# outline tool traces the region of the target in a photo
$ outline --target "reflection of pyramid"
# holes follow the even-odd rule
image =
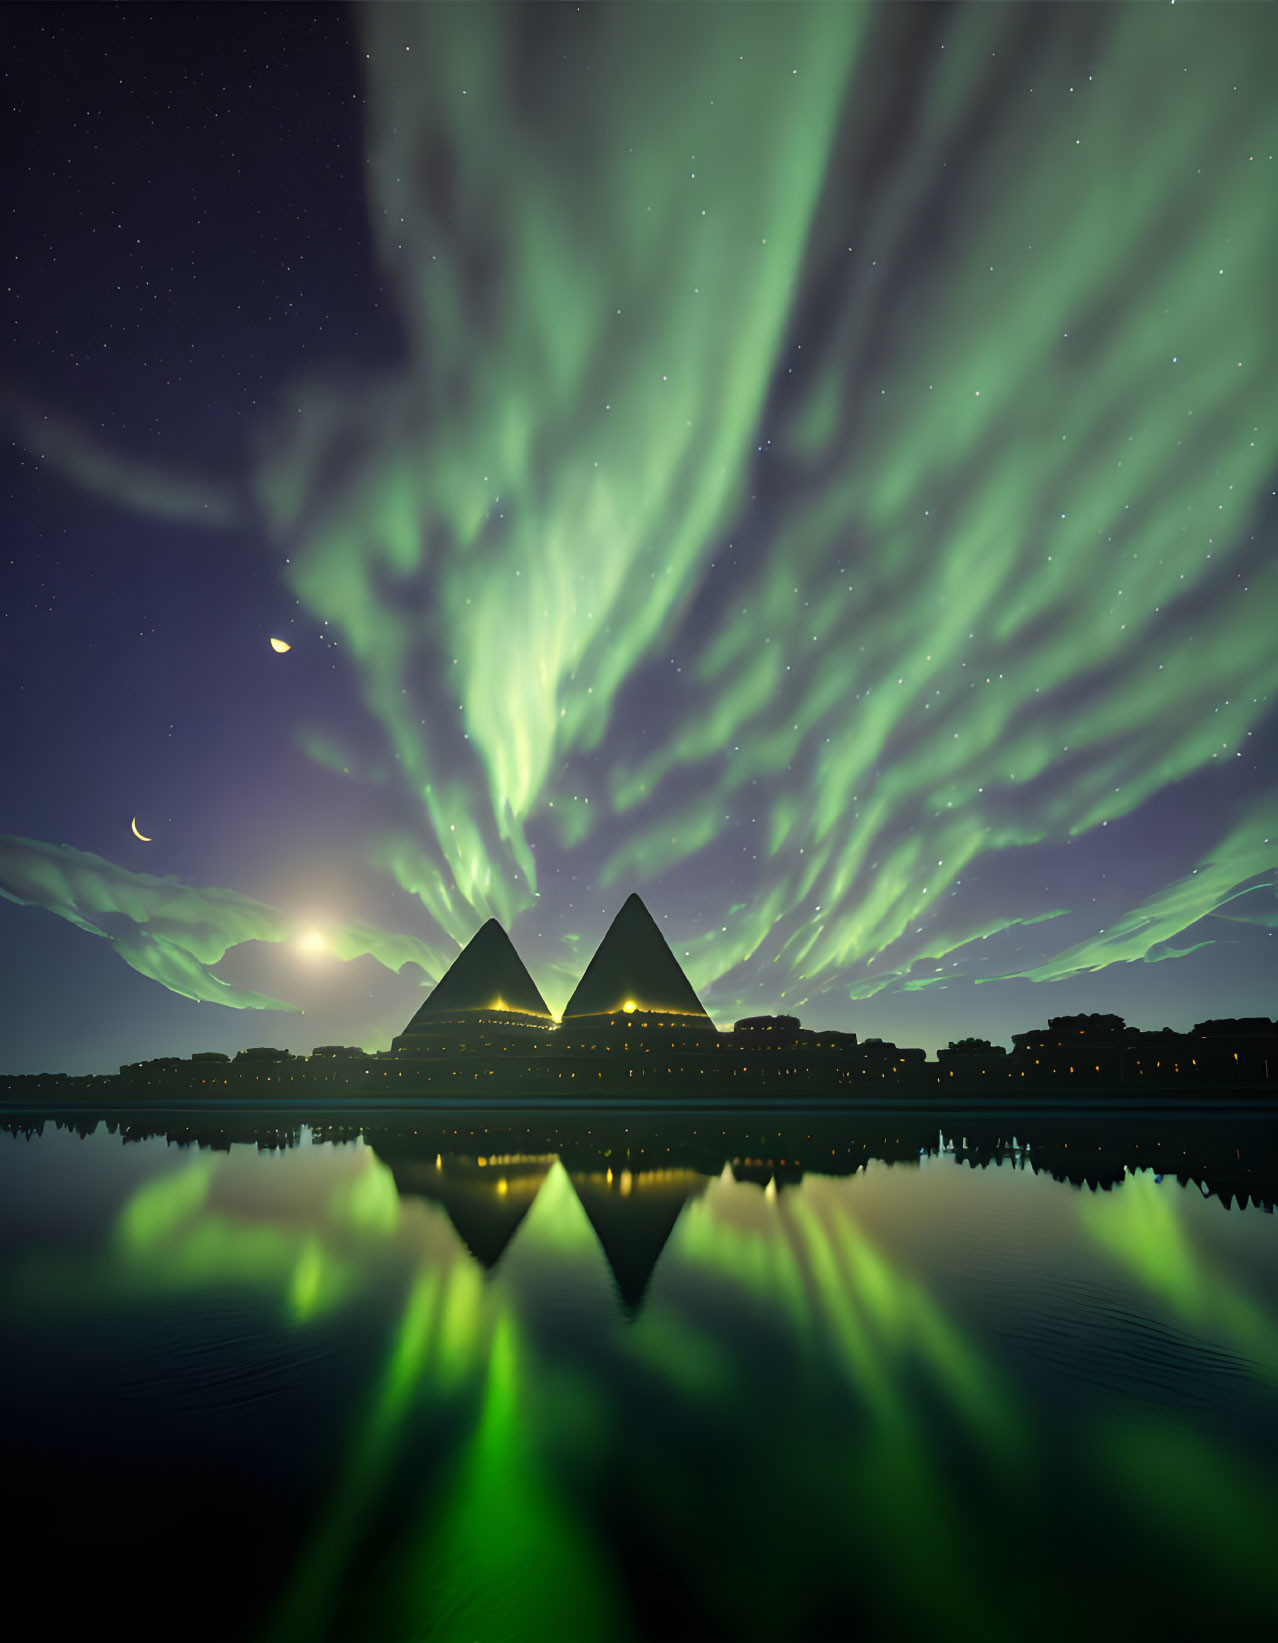
[[[404,1030],[408,1034],[425,1031],[447,1019],[484,1012],[501,1011],[538,1018],[549,1025],[550,1011],[504,929],[494,918],[485,923],[451,965]]]
[[[540,1156],[492,1158],[482,1168],[477,1156],[435,1153],[436,1140],[422,1141],[415,1134],[391,1132],[378,1135],[375,1145],[379,1166],[389,1170],[400,1198],[423,1198],[442,1209],[471,1255],[489,1272],[501,1261],[503,1273],[515,1268],[517,1282],[534,1282],[571,1262],[580,1273],[592,1265],[608,1269],[628,1315],[638,1313],[656,1265],[685,1206],[703,1193],[712,1178],[695,1169],[667,1169],[650,1171],[568,1174],[561,1160]]]
[[[653,1272],[674,1227],[689,1199],[703,1192],[710,1178],[692,1170],[672,1170],[649,1173],[619,1174],[609,1182],[597,1175],[575,1177],[573,1184],[604,1251],[626,1309],[632,1316],[638,1312]]]
[[[391,1156],[387,1158],[400,1196],[418,1196],[440,1205],[471,1254],[488,1271],[496,1265],[530,1209],[546,1176],[547,1164],[479,1171],[469,1160],[437,1165],[421,1160]]]
[[[692,1016],[709,1026],[708,1015],[639,895],[630,895],[603,938],[564,1011],[563,1020],[638,1011]]]

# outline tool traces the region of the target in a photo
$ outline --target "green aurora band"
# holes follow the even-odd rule
[[[1040,980],[1193,949],[1179,932],[1274,875],[1273,796],[1244,810],[1226,772],[1273,703],[1278,564],[1257,523],[1276,468],[1273,185],[1278,116],[1267,74],[1276,23],[1267,8],[945,8],[920,27],[911,7],[365,8],[358,11],[367,80],[369,207],[376,254],[403,321],[406,357],[398,371],[300,380],[262,441],[250,489],[301,609],[335,636],[383,739],[361,781],[394,772],[419,815],[366,841],[367,856],[459,943],[488,915],[511,925],[538,897],[538,861],[570,850],[602,887],[649,889],[734,828],[743,836],[741,877],[680,950],[693,981],[725,1013],[772,960],[775,1000],[932,986],[951,973],[999,976],[992,935],[1061,914],[1065,893],[1004,913],[964,889],[964,876],[1024,847],[1060,850],[1196,779],[1219,784],[1220,846],[1121,922],[1014,973]],[[189,995],[254,1007],[208,976],[211,948],[134,952],[114,937],[128,963]],[[181,515],[204,505],[195,487],[155,493],[130,469],[117,491],[130,505]],[[336,773],[356,769],[328,729],[306,728],[298,745]],[[102,490],[102,464],[67,437],[61,465]]]
[[[851,163],[885,118],[881,49],[892,50],[892,23],[860,8],[807,7],[739,13],[627,9],[549,30],[566,57],[530,90],[521,74],[523,27],[496,28],[458,7],[366,11],[373,231],[410,336],[410,370],[360,398],[313,384],[263,465],[259,488],[304,606],[339,632],[405,778],[421,796],[432,840],[379,839],[373,854],[459,940],[480,916],[515,917],[535,896],[537,851],[603,839],[603,884],[646,883],[688,861],[738,815],[757,825],[758,893],[689,946],[693,980],[710,987],[754,954],[781,957],[795,990],[836,980],[861,997],[1007,924],[944,905],[968,866],[989,853],[1088,833],[1240,750],[1278,679],[1269,621],[1278,574],[1250,529],[1274,468],[1272,292],[1274,107],[1245,61],[1246,37],[1208,17],[1118,8],[1088,22],[1092,71],[1072,67],[1085,38],[1068,18],[1032,37],[1015,9],[962,8],[938,31],[927,105],[892,156],[890,188]],[[782,476],[767,549],[705,624],[684,618],[738,534],[764,425]],[[677,634],[681,694],[644,751],[608,730],[627,693],[673,650]],[[806,291],[837,282],[838,307],[800,383],[779,403]],[[936,246],[905,295],[895,288],[923,216],[942,206]],[[320,475],[363,428],[354,477],[327,496]],[[1088,968],[1149,951],[1101,938],[1076,963]],[[1029,90],[1000,88],[995,55],[1017,50]],[[403,588],[430,586],[430,614],[404,610]],[[1219,901],[1275,861],[1269,853],[1219,890]],[[1205,879],[1186,921],[1213,910]],[[951,154],[962,159],[938,200],[937,179]],[[431,695],[412,689],[425,662]]]
[[[126,964],[183,997],[245,1009],[293,1010],[296,1005],[227,983],[210,969],[232,948],[248,941],[283,942],[299,935],[297,923],[273,907],[226,889],[189,887],[174,877],[132,872],[97,855],[73,848],[0,834],[0,896],[22,905],[40,906],[88,932],[105,938]],[[436,952],[416,938],[352,924],[338,924],[325,934],[329,950],[343,962],[367,955],[396,973],[411,962],[437,977],[443,967]]]

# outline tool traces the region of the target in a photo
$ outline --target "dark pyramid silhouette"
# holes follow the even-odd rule
[[[463,1166],[459,1172],[451,1165],[440,1169],[417,1158],[386,1158],[401,1197],[416,1195],[440,1206],[470,1253],[487,1270],[493,1270],[529,1211],[547,1171],[547,1167],[492,1170],[490,1175],[470,1172]],[[502,1193],[497,1182],[504,1177],[508,1179],[508,1190]]]
[[[640,1011],[681,1014],[698,1017],[708,1026],[710,1019],[670,948],[640,897],[631,893],[613,921],[594,954],[563,1013],[563,1020],[621,1012],[628,1005]]]
[[[407,1034],[426,1030],[439,1020],[497,1009],[550,1020],[549,1009],[502,925],[494,918],[485,923],[456,958],[404,1030]]]
[[[606,1256],[626,1311],[632,1318],[638,1314],[654,1270],[675,1225],[688,1201],[705,1190],[711,1178],[693,1170],[664,1171],[655,1177],[637,1173],[630,1192],[622,1192],[620,1171],[609,1184],[597,1176],[574,1177],[573,1185]]]
[[[492,1188],[486,1192],[476,1187],[459,1188],[449,1184],[430,1195],[443,1207],[456,1231],[469,1251],[487,1271],[494,1268],[523,1221],[533,1201],[533,1197],[499,1199]]]

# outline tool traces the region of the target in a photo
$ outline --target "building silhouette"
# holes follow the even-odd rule
[[[734,1101],[782,1106],[796,1099],[834,1105],[902,1098],[1031,1107],[1053,1100],[1095,1100],[1184,1093],[1200,1101],[1273,1089],[1278,1082],[1278,1027],[1267,1018],[1203,1020],[1187,1033],[1141,1031],[1112,1014],[1062,1016],[1014,1036],[1011,1051],[975,1037],[952,1042],[929,1062],[922,1050],[845,1032],[804,1028],[796,1015],[750,1016],[719,1032],[642,899],[633,893],[625,901],[589,961],[562,1014],[556,1019],[503,927],[492,918],[477,931],[387,1050],[371,1053],[353,1046],[318,1045],[308,1057],[269,1047],[151,1059],[120,1066],[119,1075],[0,1077],[0,1100],[10,1107],[35,1102],[281,1101],[414,1098],[491,1104],[509,1097],[576,1107],[598,1101]]]

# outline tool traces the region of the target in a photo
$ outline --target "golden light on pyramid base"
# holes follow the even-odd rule
[[[642,1017],[674,1017],[690,1019],[702,1017],[703,1011],[694,1012],[674,1006],[648,1003],[629,997],[607,1009],[578,1013],[566,1019],[570,1021],[604,1020],[617,1021],[623,1016],[638,1015]]]
[[[612,922],[564,1009],[551,1012],[500,923],[490,918],[456,957],[402,1033],[391,1042],[394,1053],[424,1054],[441,1045],[440,1035],[465,1031],[469,1037],[456,1043],[458,1052],[475,1049],[468,1034],[496,1030],[505,1038],[510,1030],[579,1031],[591,1036],[625,1027],[682,1032],[693,1027],[715,1029],[669,946],[637,894],[631,894]]]

